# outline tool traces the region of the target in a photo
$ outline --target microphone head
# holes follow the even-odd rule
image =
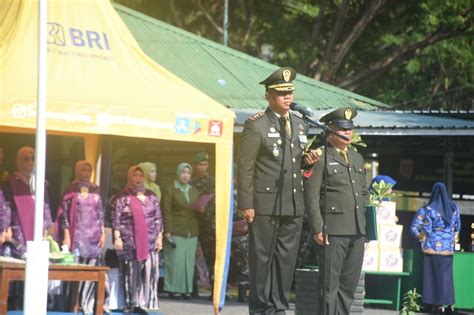
[[[290,105],[290,109],[296,111],[297,111],[303,115],[308,116],[312,116],[313,114],[312,110],[309,108],[305,108],[302,106],[296,103],[291,103]]]

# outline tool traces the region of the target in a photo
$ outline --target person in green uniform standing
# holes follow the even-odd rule
[[[318,159],[315,151],[303,155],[307,142],[308,125],[297,115],[290,112],[290,106],[293,101],[295,70],[287,66],[276,71],[260,83],[265,86],[265,95],[268,105],[265,111],[254,114],[245,123],[239,146],[238,158],[237,203],[241,216],[245,218],[249,224],[249,310],[250,314],[284,314],[289,307],[288,296],[293,277],[304,211],[302,172],[302,167],[305,163],[312,164]]]
[[[205,207],[205,211],[202,213],[196,213],[198,224],[199,234],[198,239],[209,271],[209,279],[213,293],[215,254],[216,240],[215,201],[211,200]],[[207,152],[198,152],[193,156],[194,172],[191,180],[190,185],[197,189],[199,195],[215,193],[215,178],[208,173],[209,163],[209,156]],[[193,291],[193,296],[198,297],[198,289],[196,275]],[[208,300],[212,300],[213,294],[212,292]]]
[[[348,141],[342,139],[333,134],[328,134],[326,147],[327,153],[327,162],[325,163],[325,151],[313,168],[312,174],[304,183],[305,203],[309,221],[312,228],[314,240],[317,244],[319,253],[323,251],[323,217],[321,213],[325,212],[327,232],[324,248],[324,261],[320,260],[320,266],[324,273],[324,284],[320,280],[319,285],[320,293],[325,293],[325,315],[349,314],[350,308],[362,267],[366,229],[365,208],[369,201],[363,156],[355,151],[348,148],[352,137],[352,130],[354,126],[352,119],[357,115],[357,110],[346,107],[332,111],[319,120],[337,133],[347,137]],[[325,192],[326,190],[325,206],[323,209]]]

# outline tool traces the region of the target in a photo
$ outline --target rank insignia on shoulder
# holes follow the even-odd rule
[[[254,114],[248,118],[248,119],[253,121],[258,119],[264,116],[265,114],[265,112],[258,112]]]

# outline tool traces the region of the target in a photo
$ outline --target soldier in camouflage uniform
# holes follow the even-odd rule
[[[233,225],[230,262],[229,271],[229,282],[231,282],[238,285],[238,302],[247,303],[248,301],[247,291],[249,287],[249,275],[248,256],[249,238],[247,221],[238,213],[236,202],[236,191],[234,191],[234,204]],[[236,187],[235,183],[233,187]]]
[[[197,213],[199,228],[199,240],[209,271],[209,275],[211,283],[211,287],[213,287],[214,275],[215,252],[216,240],[215,201],[213,200],[206,205],[204,213]],[[200,195],[211,193],[215,192],[215,178],[209,175],[207,171],[209,164],[209,155],[205,152],[198,152],[193,159],[194,166],[193,164],[194,173],[190,184],[197,189]],[[192,293],[197,296],[197,291]]]

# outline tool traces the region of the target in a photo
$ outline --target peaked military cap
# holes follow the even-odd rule
[[[209,157],[207,153],[205,152],[199,152],[195,154],[193,160],[194,163],[198,163],[204,161],[208,161],[209,159]]]
[[[295,89],[293,83],[294,78],[295,79],[296,75],[296,71],[289,67],[284,67],[277,70],[264,80],[258,83],[264,85],[266,89],[273,89],[277,91],[294,91]]]
[[[324,123],[328,125],[334,124],[341,128],[346,129],[353,129],[354,127],[353,121],[352,119],[357,116],[357,110],[353,109],[349,107],[344,107],[335,110],[321,117],[319,121]]]

